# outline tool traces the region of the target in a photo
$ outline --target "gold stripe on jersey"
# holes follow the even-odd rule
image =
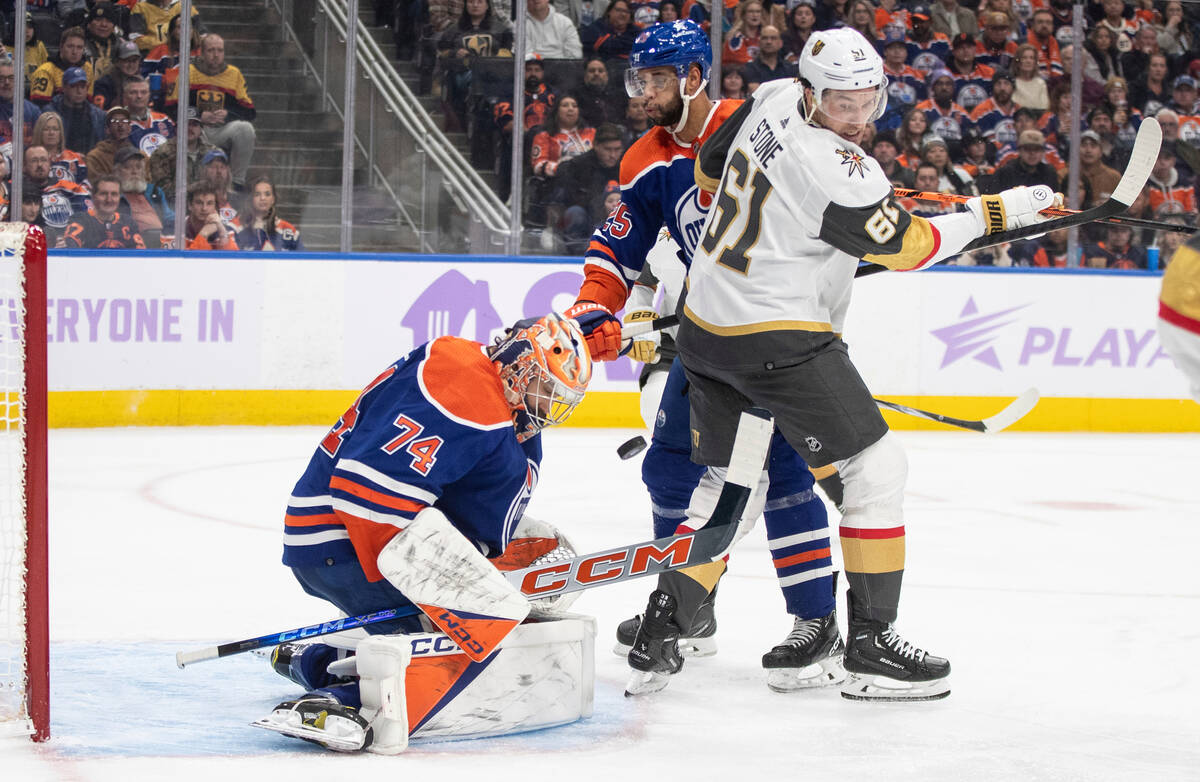
[[[701,163],[701,158],[697,156],[694,166],[694,179],[698,187],[710,193],[715,193],[720,185],[720,179],[711,177],[704,173]]]
[[[902,243],[898,250],[892,253],[864,254],[863,260],[884,266],[893,270],[909,270],[917,267],[934,253],[937,247],[932,226],[924,218],[913,216],[909,225],[903,233]]]
[[[903,570],[905,565],[905,537],[901,535],[897,537],[877,539],[873,538],[855,538],[842,535],[840,539],[844,566],[848,572],[865,573],[887,573]]]
[[[776,331],[832,332],[832,325],[828,322],[805,321],[799,320],[776,320],[732,326],[721,326],[710,323],[697,316],[685,303],[683,308],[685,316],[698,327],[705,331],[718,336],[741,336]]]
[[[1200,239],[1193,239],[1187,244],[1176,250],[1164,273],[1160,298],[1162,303],[1177,313],[1193,320],[1200,320]]]

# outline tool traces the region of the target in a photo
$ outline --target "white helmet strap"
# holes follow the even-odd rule
[[[690,102],[703,93],[708,83],[708,79],[702,79],[699,86],[693,94],[688,95],[686,91],[686,76],[679,78],[679,91],[682,103],[682,110],[679,122],[669,131],[674,135],[680,132],[685,127],[689,117]]]

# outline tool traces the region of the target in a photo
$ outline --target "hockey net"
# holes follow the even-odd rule
[[[21,223],[0,223],[0,444],[0,468],[5,476],[0,484],[0,737],[26,734],[40,741],[48,737],[49,724],[47,599],[46,482],[46,242],[41,229]]]

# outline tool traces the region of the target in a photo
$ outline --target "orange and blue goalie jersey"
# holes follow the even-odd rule
[[[505,549],[536,484],[541,455],[540,435],[518,443],[498,372],[479,343],[447,335],[421,346],[389,367],[370,384],[323,439],[290,497],[285,522],[284,565],[303,567],[357,558],[369,582],[383,579],[375,562],[381,549],[424,508],[433,505],[444,513],[456,529],[492,557]]]
[[[645,262],[646,255],[656,242],[660,229],[665,225],[682,251],[682,261],[688,265],[701,236],[707,212],[712,200],[711,191],[703,190],[696,184],[695,161],[699,148],[741,104],[739,100],[721,100],[712,109],[698,138],[689,145],[681,145],[666,128],[656,126],[636,141],[624,155],[620,167],[621,202],[594,233],[585,256],[585,280],[578,298],[603,304],[615,313],[622,307]]]

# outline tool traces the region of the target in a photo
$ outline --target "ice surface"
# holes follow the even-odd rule
[[[340,756],[247,725],[296,690],[252,654],[175,669],[174,651],[283,630],[336,616],[330,607],[303,594],[279,562],[284,502],[323,431],[315,428],[54,430],[51,434],[52,741],[42,746],[0,741],[0,781],[250,780],[409,779],[421,772],[447,779],[521,780],[561,773],[575,780],[687,775],[697,779],[907,779],[1200,780],[1200,635],[1195,628],[1200,612],[1200,435],[1074,435],[899,433],[911,459],[907,510],[908,566],[898,629],[909,641],[953,660],[952,695],[936,703],[883,705],[848,702],[832,690],[785,695],[769,692],[758,658],[790,629],[760,527],[736,548],[718,603],[718,657],[690,661],[664,692],[636,700],[621,697],[627,668],[609,649],[616,623],[641,609],[652,583],[645,580],[587,591],[572,609],[599,617],[596,716],[571,726],[499,739],[418,745],[400,757]],[[621,462],[614,451],[633,430],[561,430],[548,433],[542,480],[529,512],[565,527],[583,552],[648,538],[650,523],[637,460]]]

